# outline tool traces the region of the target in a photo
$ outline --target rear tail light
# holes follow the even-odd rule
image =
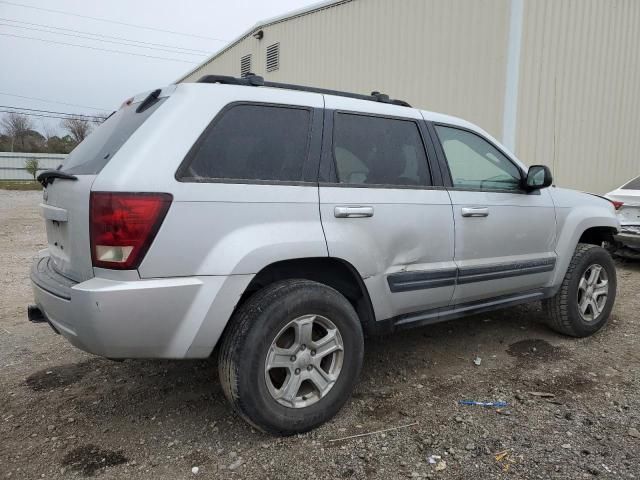
[[[611,200],[611,202],[613,205],[615,209],[615,210],[619,210],[624,204],[624,202]]]
[[[109,192],[92,192],[90,199],[90,231],[92,260],[93,266],[112,269],[137,269],[162,224],[172,200],[172,195],[164,193],[131,193]]]

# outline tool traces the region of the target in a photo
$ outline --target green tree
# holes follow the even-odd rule
[[[39,163],[38,159],[34,158],[32,158],[25,161],[25,170],[33,176],[34,182],[36,179],[37,174],[39,167]]]
[[[71,137],[72,136],[67,135],[61,138],[55,135],[47,139],[47,145],[46,150],[48,153],[69,154],[77,144]]]

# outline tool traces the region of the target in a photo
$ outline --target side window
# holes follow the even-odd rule
[[[520,187],[521,173],[517,166],[491,144],[480,136],[464,130],[436,125],[436,129],[444,151],[451,173],[454,187],[490,190],[516,190]]]
[[[223,179],[281,181],[301,181],[303,177],[303,168],[308,152],[310,125],[310,111],[301,108],[258,105],[235,105],[228,110],[205,131],[192,150],[190,163],[181,172],[181,179]]]
[[[336,113],[334,122],[333,149],[338,181],[347,184],[415,186],[424,186],[430,184],[427,168],[427,160],[423,143],[417,125],[411,121],[342,113]]]

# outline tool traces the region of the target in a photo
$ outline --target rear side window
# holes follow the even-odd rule
[[[632,180],[623,186],[622,189],[635,190],[640,190],[640,176]]]
[[[307,157],[310,131],[310,110],[301,108],[246,104],[239,104],[231,107],[210,125],[193,147],[177,177],[183,181],[214,179],[271,181],[302,181],[304,164]]]
[[[156,111],[167,97],[162,97],[149,107],[136,114],[136,110],[141,103],[132,104],[122,108],[114,113],[73,150],[65,160],[62,170],[72,174],[98,174],[116,153],[139,127]]]
[[[338,181],[346,184],[416,186],[428,185],[427,160],[420,133],[416,124],[412,121],[342,113],[336,113],[334,124],[333,149],[337,173]]]

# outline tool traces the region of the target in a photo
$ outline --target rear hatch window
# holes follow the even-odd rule
[[[158,99],[151,105],[138,113],[139,104],[132,104],[124,107],[115,112],[70,153],[64,163],[62,170],[67,173],[79,175],[97,175],[131,136],[157,109],[168,97],[163,97]]]

